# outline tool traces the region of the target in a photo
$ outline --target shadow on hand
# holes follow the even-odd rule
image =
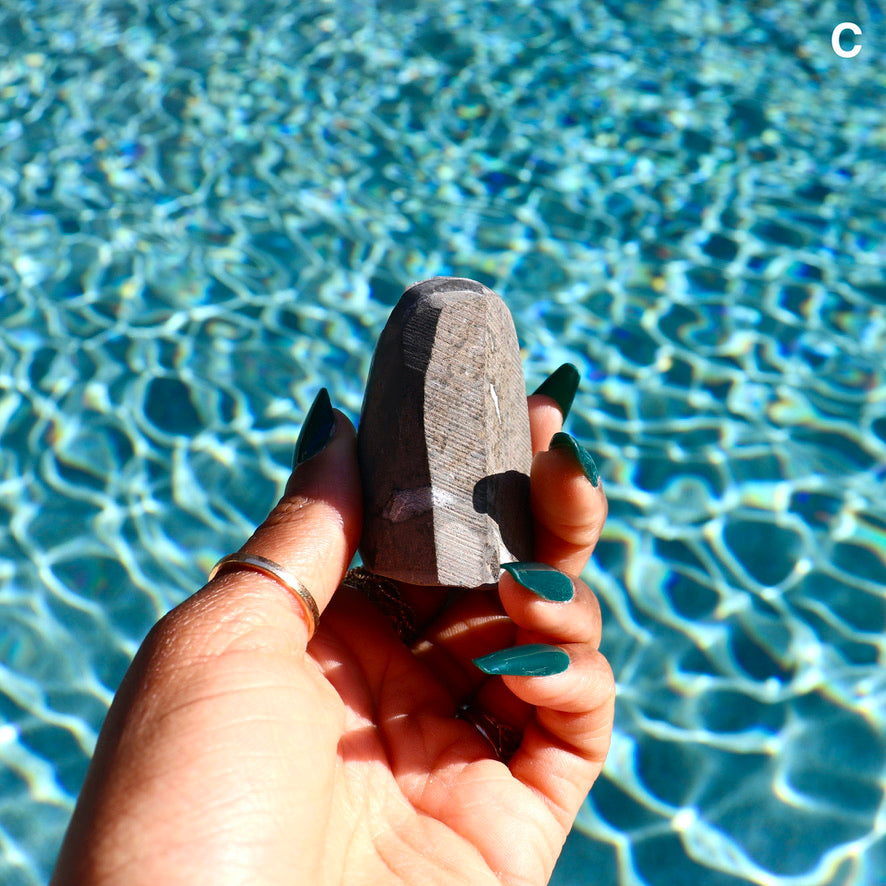
[[[503,543],[515,560],[527,561],[533,558],[532,524],[529,497],[529,477],[520,471],[510,470],[484,477],[475,484],[473,492],[473,507],[476,512],[486,514],[498,525]]]

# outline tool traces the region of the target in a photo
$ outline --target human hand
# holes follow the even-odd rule
[[[563,419],[552,399],[539,393],[528,399],[534,456],[530,488],[535,531],[535,559],[569,575],[574,593],[569,602],[549,602],[504,574],[497,593],[470,591],[452,600],[446,589],[400,587],[401,596],[418,616],[419,638],[408,649],[380,610],[356,590],[340,584],[361,536],[361,500],[353,425],[340,413],[327,414],[332,439],[294,470],[282,500],[242,549],[278,562],[301,579],[316,599],[323,616],[311,640],[304,608],[273,579],[245,568],[224,572],[162,619],[149,634],[121,684],[102,731],[52,879],[55,886],[114,884],[311,884],[546,884],[579,807],[603,765],[612,729],[614,682],[607,662],[597,650],[601,628],[598,602],[578,576],[594,548],[606,517],[606,500],[568,446],[547,448]],[[471,661],[500,649],[529,643],[553,646],[568,657],[568,669],[546,676],[487,676]],[[476,727],[455,714],[468,698],[474,707],[523,734],[520,746],[506,763]],[[529,584],[543,573],[529,571]]]

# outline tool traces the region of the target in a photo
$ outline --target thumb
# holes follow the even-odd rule
[[[331,407],[327,392],[322,388],[306,417],[295,451],[295,465],[282,498],[238,553],[262,557],[277,563],[297,578],[314,598],[321,614],[330,601],[356,551],[362,528],[362,500],[354,427],[346,416]],[[260,608],[279,625],[281,641],[291,650],[296,642],[292,634],[298,632],[307,643],[310,618],[301,602],[274,579],[257,571],[231,563],[200,592],[208,596],[224,598],[224,608],[244,609],[240,616],[247,618],[256,609],[255,596],[259,592],[264,600]]]

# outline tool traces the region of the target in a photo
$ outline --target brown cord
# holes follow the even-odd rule
[[[470,703],[465,703],[459,706],[456,716],[471,724],[492,746],[500,760],[507,764],[519,747],[522,741],[522,736],[519,730],[512,726],[500,722],[491,715]]]
[[[378,607],[392,624],[401,640],[408,646],[414,642],[418,633],[415,612],[409,604],[403,600],[396,583],[388,579],[374,574],[362,567],[351,568],[346,574],[343,584],[357,590]]]

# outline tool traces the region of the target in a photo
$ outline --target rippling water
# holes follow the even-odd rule
[[[530,390],[567,358],[583,373],[569,427],[597,457],[612,510],[588,577],[604,601],[604,644],[620,684],[616,734],[607,770],[587,801],[553,880],[558,884],[869,886],[886,882],[886,650],[886,282],[886,37],[879,3],[555,2],[294,3],[263,0],[5,0],[0,15],[0,437],[0,882],[31,885],[46,881],[109,699],[152,621],[197,587],[217,556],[237,547],[282,489],[300,421],[320,384],[356,419],[372,346],[392,304],[410,281],[441,273],[476,277],[504,295],[516,317]],[[857,58],[841,60],[829,49],[832,26],[849,17],[863,25],[866,45]]]

